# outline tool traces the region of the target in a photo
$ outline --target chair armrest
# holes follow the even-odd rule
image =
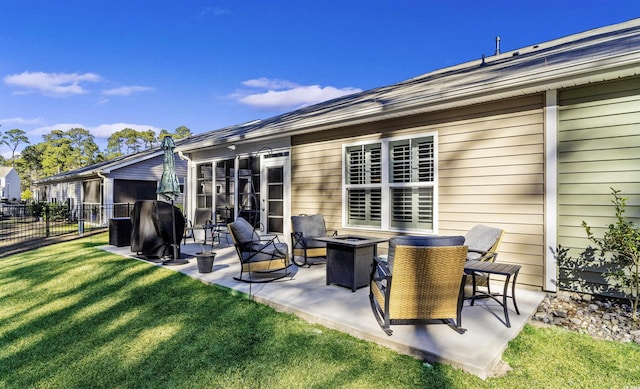
[[[374,280],[387,280],[391,279],[392,275],[390,270],[388,267],[388,262],[384,261],[377,257],[374,257],[374,270],[373,274]]]
[[[270,243],[280,243],[279,238],[276,234],[266,234],[264,235],[260,235],[259,242],[267,242],[267,244]]]
[[[481,257],[473,260],[482,261],[489,261],[494,262],[497,257],[498,253],[497,252],[487,251],[476,250],[472,249],[468,249],[468,252],[472,252],[481,254]]]

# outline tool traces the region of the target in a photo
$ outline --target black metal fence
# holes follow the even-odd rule
[[[134,204],[116,204],[109,206],[105,206],[98,204],[82,204],[76,207],[71,207],[66,203],[46,203],[40,202],[28,204],[0,204],[0,252],[3,245],[14,244],[21,241],[28,241],[36,239],[75,234],[81,236],[85,233],[108,229],[109,219],[114,218],[129,217]]]

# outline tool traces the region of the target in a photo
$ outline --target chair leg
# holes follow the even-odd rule
[[[249,279],[246,279],[242,278],[242,274],[240,277],[233,277],[233,279],[239,281],[247,283],[267,283],[281,279],[289,275],[289,273],[285,273],[276,277],[268,278],[270,279],[260,280],[254,280],[249,274]]]
[[[455,331],[460,334],[464,334],[467,330],[467,329],[460,327],[460,324],[455,322],[453,319],[447,319],[449,320],[444,320],[446,324],[448,324],[450,328],[451,328]]]
[[[391,336],[393,332],[390,328],[390,322],[388,312],[383,312],[379,304],[375,298],[372,292],[370,290],[370,302],[373,313],[376,320],[383,331],[389,336]]]
[[[295,261],[295,255],[292,256],[292,261],[299,267],[311,267],[311,263],[309,263],[306,249],[303,249],[304,253],[303,258],[304,256],[304,261],[300,263]]]
[[[243,266],[241,263],[241,271],[239,276],[233,277],[233,279],[239,281],[249,283],[267,283],[281,279],[286,277],[290,275],[289,268],[292,264],[290,262],[286,267],[277,269],[270,271],[263,271],[259,273],[266,274],[272,274],[277,272],[284,271],[284,274],[279,275],[271,277],[261,280],[256,280],[252,277],[253,271],[252,273],[250,268],[246,273],[248,273],[248,279],[242,277],[244,273]]]
[[[296,261],[296,255],[294,254],[292,254],[292,261],[296,266],[300,267],[304,267],[306,264],[306,258],[304,262],[302,262]]]
[[[464,300],[465,287],[467,278],[467,274],[463,274],[458,297],[456,318],[454,330],[461,334],[467,331],[463,328],[461,323],[462,317],[461,317]],[[475,294],[475,281],[474,283],[474,296]]]

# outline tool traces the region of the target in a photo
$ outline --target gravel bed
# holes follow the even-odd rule
[[[557,293],[548,293],[529,322],[533,325],[544,326],[556,326],[568,330],[590,335],[594,338],[626,343],[633,342],[640,344],[640,320],[634,323],[631,318],[631,306],[621,301],[612,301],[596,299],[592,295],[562,291]]]

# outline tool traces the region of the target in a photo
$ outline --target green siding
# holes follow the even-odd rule
[[[614,222],[611,188],[620,190],[622,196],[628,198],[626,215],[632,218],[636,224],[640,223],[640,77],[621,80],[562,90],[559,94],[558,173],[558,243],[569,248],[574,256],[589,243],[581,223],[585,221],[593,228],[596,234],[601,234],[608,224]],[[601,269],[589,268],[573,271],[560,263],[560,288],[594,293],[606,285]],[[615,295],[615,293],[599,292],[606,295]]]

